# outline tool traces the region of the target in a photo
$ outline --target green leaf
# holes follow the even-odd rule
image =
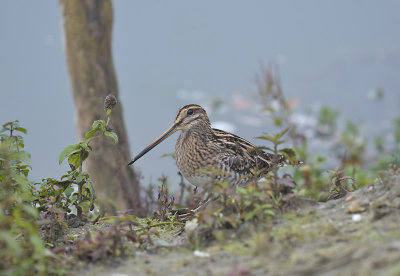
[[[80,151],[74,153],[68,156],[68,162],[72,170],[79,168],[84,161],[89,155],[89,152],[86,150],[80,149]]]
[[[74,188],[70,187],[68,187],[67,190],[66,188],[64,192],[66,196],[67,197],[69,198],[74,191]]]
[[[88,209],[89,207],[89,202],[85,201],[81,201],[83,202],[79,202],[78,205],[79,206],[84,210]]]
[[[91,130],[86,134],[85,139],[86,140],[91,137],[96,133],[100,131],[100,129],[98,128],[96,128]]]
[[[86,182],[86,176],[83,174],[78,174],[75,178],[75,182],[77,183]]]
[[[272,107],[269,106],[264,109],[270,112],[273,113],[275,112],[275,109]]]
[[[22,249],[19,242],[15,239],[15,237],[12,233],[4,231],[1,231],[0,234],[0,242],[1,240],[3,244],[4,242],[6,247],[10,252],[8,253],[10,253],[17,256],[21,254],[22,250]]]
[[[251,220],[251,219],[261,211],[265,214],[273,216],[274,214],[275,213],[271,210],[272,206],[271,204],[266,204],[260,205],[256,204],[256,206],[253,210],[246,214],[245,219],[247,221]]]
[[[34,246],[36,253],[37,254],[43,254],[45,249],[43,240],[37,235],[30,235],[30,241],[33,246]]]
[[[166,154],[162,154],[161,157],[161,158],[168,157],[173,157],[171,158],[175,159],[175,153],[164,153]]]
[[[39,214],[38,215],[38,210],[35,208],[29,205],[22,205],[22,209],[32,217],[35,218],[37,218]]]
[[[275,216],[275,212],[274,211],[270,209],[266,209],[265,211],[264,209],[264,214],[271,216]]]
[[[293,164],[297,162],[296,158],[296,154],[294,150],[290,148],[284,148],[280,150],[279,149],[279,153],[281,153]]]
[[[277,145],[281,145],[279,144],[285,143],[286,140],[279,140],[274,143]]]
[[[24,128],[20,127],[16,127],[14,130],[27,134],[27,130]]]
[[[11,159],[23,162],[25,162],[29,163],[31,161],[29,152],[24,151],[17,151],[13,152],[9,155]]]
[[[277,126],[281,126],[282,124],[282,120],[278,118],[275,118],[274,120],[274,124]]]
[[[89,147],[89,145],[85,142],[80,142],[79,145],[80,146],[82,150],[87,151]]]
[[[289,129],[289,127],[285,129],[279,133],[274,136],[278,137],[276,138],[279,139],[285,134],[286,134],[286,133]]]
[[[105,121],[101,120],[98,120],[94,121],[92,125],[92,129],[104,129],[105,125]]]
[[[113,109],[109,108],[111,109],[107,109],[106,114],[106,115],[108,118],[111,114],[111,110]]]
[[[258,210],[254,209],[256,210],[252,210],[252,211],[247,213],[245,217],[245,221],[249,221],[250,220],[257,214]]]
[[[273,142],[275,141],[273,140],[275,140],[273,136],[264,136],[266,135],[262,136],[254,137],[257,139],[262,139],[267,140]]]
[[[110,137],[114,140],[114,144],[117,144],[118,142],[118,135],[117,137],[116,133],[108,131],[105,131],[104,134],[109,137]]]
[[[8,130],[10,129],[8,128],[7,127],[13,124],[13,122],[8,122],[4,124],[3,123],[3,128],[7,129]]]
[[[61,164],[65,158],[66,158],[72,154],[76,153],[76,152],[80,151],[80,147],[79,144],[75,144],[67,147],[60,153],[59,160],[59,164]]]

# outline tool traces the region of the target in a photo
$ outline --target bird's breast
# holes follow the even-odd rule
[[[205,169],[210,166],[214,166],[216,162],[215,158],[217,157],[217,151],[209,147],[207,141],[204,137],[198,137],[198,134],[185,131],[180,134],[176,143],[175,148],[175,157],[176,163],[182,175],[192,184],[196,186],[199,186],[210,180],[208,176],[200,171]]]

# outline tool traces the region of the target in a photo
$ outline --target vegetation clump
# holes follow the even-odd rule
[[[24,150],[24,140],[22,135],[27,133],[26,129],[20,126],[18,121],[5,123],[0,133],[0,244],[2,248],[1,253],[0,269],[9,274],[25,274],[29,271],[37,274],[54,273],[62,273],[63,269],[59,262],[68,263],[68,259],[49,250],[66,243],[67,239],[65,235],[68,227],[76,227],[85,223],[95,208],[95,194],[93,184],[87,172],[83,171],[83,163],[92,149],[89,143],[94,139],[98,139],[104,135],[110,137],[117,143],[118,139],[115,133],[108,129],[112,107],[117,103],[114,96],[108,96],[106,103],[107,122],[102,120],[95,121],[83,142],[69,146],[62,151],[59,160],[60,164],[66,157],[71,169],[58,180],[51,178],[44,179],[39,183],[34,183],[27,178],[31,169],[30,162],[30,154]],[[76,210],[76,214],[72,213]]]
[[[29,164],[30,156],[28,152],[24,151],[24,140],[22,135],[28,132],[20,126],[18,120],[4,124],[0,133],[0,240],[0,270],[7,274],[20,275],[30,272],[34,272],[39,275],[59,270],[52,266],[58,264],[59,260],[46,250],[45,243],[42,239],[39,226],[44,224],[40,217],[40,212],[33,203],[35,200],[35,184],[28,180],[29,172],[31,168]]]

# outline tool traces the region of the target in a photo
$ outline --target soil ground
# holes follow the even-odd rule
[[[155,242],[156,246],[149,250],[137,251],[134,256],[120,260],[118,265],[106,262],[93,264],[73,274],[80,275],[223,275],[400,275],[400,176],[385,172],[375,184],[348,194],[343,198],[322,203],[299,206],[293,210],[279,215],[267,223],[268,227],[257,227],[253,225],[243,225],[239,231],[224,232],[225,237],[211,243],[208,247],[201,249],[204,256],[196,256],[187,244],[186,234],[164,236]]]

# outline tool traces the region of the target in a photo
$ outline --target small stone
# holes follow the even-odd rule
[[[357,222],[361,221],[362,217],[360,214],[354,214],[352,217],[352,221],[355,222]]]
[[[355,200],[350,203],[347,209],[347,213],[353,214],[354,213],[361,213],[366,211],[365,203],[361,202],[362,201]]]
[[[209,257],[210,257],[210,254],[206,252],[198,251],[200,250],[195,250],[194,253],[195,256],[204,258]]]
[[[352,200],[353,198],[354,200],[354,194],[352,194],[348,196],[345,201],[348,202]]]
[[[379,199],[372,201],[370,205],[371,209],[382,208],[382,207],[386,207],[387,205],[386,203]]]

